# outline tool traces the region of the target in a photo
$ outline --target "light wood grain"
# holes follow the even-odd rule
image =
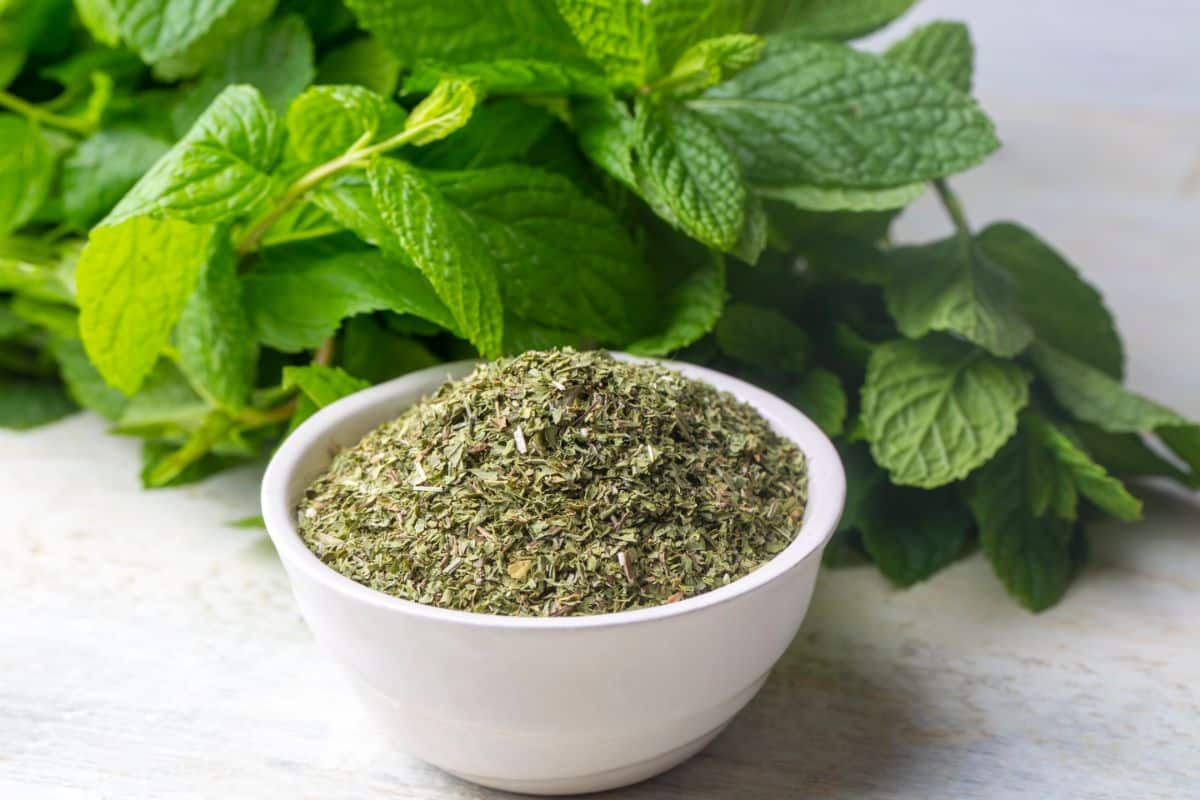
[[[463,799],[501,796],[450,778],[390,748],[368,721],[298,618],[280,568],[262,532],[228,528],[226,522],[256,512],[257,471],[247,468],[193,488],[147,493],[136,487],[136,443],[107,436],[96,418],[79,416],[31,434],[0,433],[0,798],[378,798]],[[1152,495],[1146,522],[1097,530],[1092,565],[1059,607],[1037,618],[1011,604],[977,555],[908,592],[893,591],[871,570],[825,571],[804,628],[759,697],[709,749],[688,764],[647,784],[607,796],[640,800],[691,798],[1191,798],[1200,792],[1200,501],[1177,491]],[[989,164],[955,182],[976,224],[1007,216],[1031,222],[1102,286],[1126,333],[1133,384],[1200,417],[1195,343],[1200,341],[1200,202],[1195,175],[1200,158],[1200,111],[1174,85],[1156,85],[1143,104],[1121,95],[1112,103],[1075,87],[1055,98],[1047,76],[1026,95],[1014,90],[1032,79],[1018,69],[1018,80],[981,79],[985,104],[997,119],[1007,148]],[[938,209],[924,200],[902,219],[900,238],[924,238],[946,228]],[[1000,13],[969,3],[981,16],[975,38],[1014,51],[1018,26],[1009,22],[1003,39],[985,27]],[[1148,59],[1133,75],[1165,74],[1180,55],[1125,47],[1122,57]],[[1107,31],[1089,51],[1084,31],[1062,58],[1071,65],[1102,58]],[[990,75],[1012,64],[984,61]],[[931,14],[959,7],[933,1]],[[1158,28],[1165,42],[1177,31]]]

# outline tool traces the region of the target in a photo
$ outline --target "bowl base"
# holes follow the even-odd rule
[[[524,794],[545,796],[583,794],[613,789],[641,782],[664,772],[684,762],[703,749],[725,729],[727,722],[698,738],[679,747],[644,761],[602,772],[579,776],[538,780],[524,780],[476,775],[453,770],[442,769],[464,780],[489,788]]]

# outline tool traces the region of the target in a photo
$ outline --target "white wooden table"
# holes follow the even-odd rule
[[[0,433],[0,798],[493,798],[499,794],[461,783],[392,750],[370,724],[303,626],[264,534],[224,524],[256,511],[257,471],[247,468],[192,488],[146,493],[136,487],[136,443],[106,436],[98,419],[78,416],[33,434]],[[675,798],[1192,798],[1200,789],[1200,499],[1180,493],[1155,493],[1143,523],[1097,530],[1092,565],[1060,606],[1037,618],[1010,603],[979,556],[957,564],[930,583],[898,593],[867,569],[823,572],[805,627],[759,697],[706,752],[666,776],[610,796],[644,800]],[[976,17],[976,37],[982,49],[980,91],[1008,147],[987,166],[955,182],[977,224],[1008,215],[1031,223],[1102,285],[1126,333],[1133,384],[1200,417],[1200,380],[1195,372],[1200,316],[1200,91],[1187,71],[1197,16],[1178,3],[1147,3],[1175,17],[1088,4],[1092,22],[1071,24],[1048,11],[960,2],[929,2],[916,19],[942,14]],[[913,237],[937,234],[945,225],[933,204],[924,201],[903,219],[902,232]],[[1085,83],[1090,69],[1103,76],[1106,92]]]

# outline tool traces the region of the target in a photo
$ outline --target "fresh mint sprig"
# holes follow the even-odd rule
[[[851,481],[845,517],[826,557],[832,564],[871,561],[897,586],[920,581],[978,549],[1016,600],[1036,611],[1056,603],[1083,562],[1088,524],[1101,515],[1134,520],[1142,509],[1128,481],[1152,476],[1200,486],[1200,428],[1164,406],[1123,388],[1124,351],[1111,314],[1077,268],[1029,229],[1008,221],[975,227],[948,181],[999,147],[993,124],[970,94],[975,53],[965,25],[934,21],[877,55],[845,44],[901,16],[914,1],[537,0],[461,5],[402,0],[336,2],[76,0],[78,26],[66,25],[45,2],[14,0],[0,10],[0,425],[21,429],[53,421],[81,406],[112,420],[116,433],[141,438],[146,486],[176,485],[261,456],[318,407],[375,382],[443,361],[568,345],[681,357],[746,377],[789,399],[838,441]],[[944,205],[951,234],[939,241],[899,247],[888,233],[897,212],[927,190]]]

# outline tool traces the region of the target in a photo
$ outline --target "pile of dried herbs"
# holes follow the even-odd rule
[[[774,433],[756,410],[713,388],[658,365],[618,362],[605,352],[534,351],[484,365],[463,380],[452,382],[337,456],[329,471],[311,485],[299,507],[300,532],[311,549],[334,569],[363,584],[392,595],[446,608],[511,615],[597,614],[673,602],[727,584],[759,567],[793,541],[805,509],[807,465],[799,448]]]

